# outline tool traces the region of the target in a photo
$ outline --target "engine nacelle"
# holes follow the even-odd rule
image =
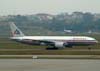
[[[65,42],[55,42],[55,47],[60,48],[65,48],[64,43]]]
[[[72,48],[72,46],[67,44],[68,43],[60,42],[56,42],[55,45],[55,47],[59,48],[63,48],[67,47],[68,48]]]

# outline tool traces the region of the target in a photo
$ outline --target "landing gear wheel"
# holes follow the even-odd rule
[[[58,50],[58,48],[53,47],[55,48],[48,48],[50,47],[46,48],[46,50]]]
[[[88,50],[91,50],[91,47],[88,47]]]

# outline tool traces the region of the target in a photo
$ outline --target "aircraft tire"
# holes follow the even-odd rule
[[[55,48],[48,48],[50,47],[46,48],[46,50],[58,50],[58,48],[53,47]]]

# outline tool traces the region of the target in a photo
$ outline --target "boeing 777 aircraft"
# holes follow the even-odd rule
[[[99,42],[95,39],[91,37],[83,36],[26,36],[22,33],[20,29],[16,27],[16,25],[12,22],[11,21],[10,25],[12,36],[10,39],[11,39],[18,42],[27,44],[36,45],[44,45],[49,47],[45,49],[58,49],[67,47],[78,46],[82,45],[82,46],[86,45],[90,45],[98,43]]]

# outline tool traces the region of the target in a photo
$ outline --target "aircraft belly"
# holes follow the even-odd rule
[[[68,42],[67,41],[68,45],[77,46],[82,46],[94,44],[96,43],[92,42]]]

